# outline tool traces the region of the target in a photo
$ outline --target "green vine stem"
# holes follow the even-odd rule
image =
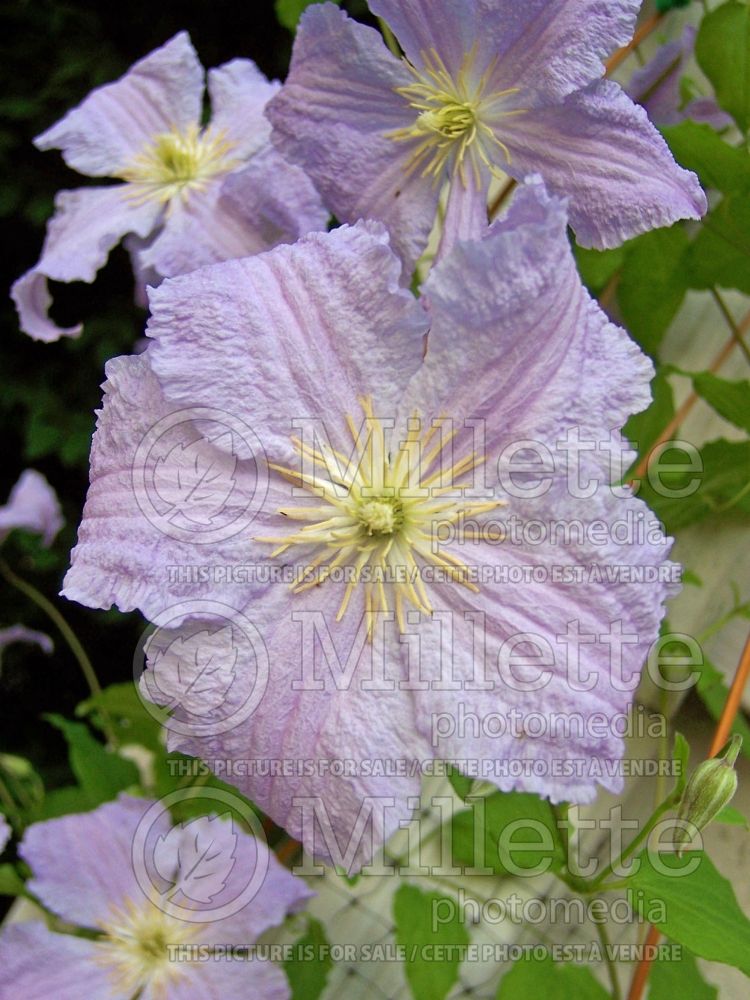
[[[20,577],[0,557],[0,575],[10,584],[26,596],[42,610],[55,625],[67,644],[79,665],[93,697],[97,700],[102,719],[102,724],[108,741],[112,747],[118,746],[118,739],[110,716],[102,701],[102,689],[90,659],[74,632],[57,608],[34,586]]]
[[[744,340],[740,327],[734,318],[723,298],[716,287],[710,289],[712,296],[732,333],[734,339],[747,360],[750,364],[750,350]]]
[[[636,851],[640,844],[644,842],[664,814],[676,806],[680,796],[676,792],[672,792],[656,809],[638,834],[623,850],[617,858],[612,861],[596,876],[588,882],[588,892],[594,892],[602,888],[609,890],[615,888],[615,884],[603,885],[606,879],[613,874],[616,868]],[[623,883],[617,883],[617,888]]]
[[[622,994],[620,984],[618,979],[616,963],[612,955],[610,938],[606,927],[603,923],[595,922],[595,927],[601,943],[603,956],[607,969],[611,987],[611,992],[612,1000],[622,1000]]]

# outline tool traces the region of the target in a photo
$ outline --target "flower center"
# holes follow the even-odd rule
[[[189,190],[203,187],[210,178],[234,169],[239,161],[230,157],[236,144],[228,140],[224,131],[213,131],[210,126],[203,131],[196,125],[191,125],[183,133],[177,129],[158,135],[120,172],[119,176],[134,185],[131,195],[141,201],[154,200],[167,202],[176,194],[185,194]]]
[[[153,996],[163,996],[169,983],[184,974],[184,966],[170,958],[170,946],[185,944],[195,935],[198,926],[168,915],[147,900],[140,906],[128,899],[122,908],[113,908],[111,919],[102,928],[106,935],[97,949],[97,962],[109,969],[116,991],[129,998],[147,986]]]
[[[424,566],[431,566],[430,576],[434,581],[436,567],[444,579],[478,592],[468,566],[445,548],[446,526],[505,506],[505,501],[494,499],[469,499],[466,492],[473,487],[473,471],[484,461],[473,452],[454,462],[448,447],[458,431],[443,433],[449,422],[442,417],[423,432],[421,419],[415,414],[410,421],[408,432],[395,457],[388,452],[383,424],[374,415],[370,398],[360,400],[365,420],[359,430],[350,415],[345,420],[355,447],[348,458],[327,444],[314,447],[292,438],[302,464],[301,471],[271,464],[271,468],[322,501],[314,505],[285,508],[278,512],[288,519],[306,522],[300,529],[280,537],[263,537],[256,540],[276,545],[272,558],[294,549],[304,552],[305,563],[299,579],[290,588],[300,594],[345,570],[346,588],[335,620],[343,619],[355,588],[362,584],[370,639],[373,631],[372,613],[394,610],[399,630],[405,631],[404,609],[407,604],[429,615],[433,611],[422,579]]]
[[[476,129],[476,117],[475,108],[469,103],[446,103],[441,107],[431,110],[422,111],[418,118],[418,127],[423,130],[432,130],[448,139],[458,139],[466,133]]]
[[[435,49],[422,54],[424,68],[420,71],[405,59],[405,64],[415,79],[414,83],[396,88],[396,92],[407,100],[410,106],[418,112],[413,125],[388,133],[388,137],[395,141],[416,143],[407,166],[408,173],[420,168],[423,176],[431,176],[438,182],[446,169],[458,173],[465,184],[465,164],[468,160],[479,182],[480,166],[484,165],[494,176],[501,176],[503,172],[496,162],[500,157],[507,165],[511,159],[509,149],[496,133],[500,118],[523,113],[522,109],[508,108],[508,99],[519,90],[514,88],[494,92],[489,89],[496,62],[492,63],[481,76],[475,71],[476,46],[465,55],[459,73],[453,78]]]
[[[357,511],[357,516],[369,535],[378,534],[392,534],[403,525],[404,518],[403,511],[403,505],[399,499],[384,497],[376,499],[363,501],[358,504]]]

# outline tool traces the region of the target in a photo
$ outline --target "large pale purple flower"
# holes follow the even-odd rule
[[[45,546],[49,547],[64,523],[58,499],[54,491],[44,476],[35,470],[27,469],[22,474],[11,491],[7,504],[0,507],[0,544],[13,529],[21,529],[41,535]]]
[[[46,907],[72,926],[101,932],[98,939],[52,932],[41,922],[10,924],[0,936],[0,965],[3,970],[0,998],[54,997],[60,1000],[122,1000],[136,995],[145,1000],[191,1000],[224,996],[284,1000],[291,994],[284,973],[269,961],[212,958],[215,946],[250,947],[265,930],[282,923],[287,913],[299,910],[312,894],[304,882],[285,870],[262,842],[235,828],[230,818],[203,817],[173,828],[165,810],[149,830],[150,858],[145,868],[134,846],[151,802],[124,796],[89,813],[72,815],[30,826],[18,850],[33,872],[28,888]],[[266,871],[260,892],[242,906],[242,893],[257,866]],[[227,915],[212,921],[202,919],[206,912],[236,897],[239,907],[226,906]],[[170,886],[161,905],[144,886],[149,879]]]
[[[590,801],[598,783],[617,790],[623,744],[611,721],[628,708],[649,645],[656,638],[670,584],[669,543],[645,505],[626,490],[613,491],[607,448],[618,450],[623,422],[648,404],[652,366],[622,330],[611,324],[581,285],[567,239],[565,205],[535,180],[518,190],[507,217],[489,228],[481,242],[459,242],[429,276],[425,307],[400,287],[400,266],[379,223],[358,223],[246,260],[223,263],[165,282],[151,294],[150,346],[143,356],[112,360],[92,452],[92,482],[63,594],[93,607],[138,608],[165,629],[142,684],[150,699],[191,709],[169,731],[171,745],[222,767],[237,761],[242,770],[224,771],[275,820],[315,851],[353,869],[413,810],[422,762],[449,759],[505,789],[524,789],[560,800]],[[200,446],[205,470],[194,506],[174,500],[158,516],[144,502],[144,447],[181,418],[181,435],[153,455],[152,478],[165,498]],[[237,504],[265,475],[267,492],[255,518],[231,535],[191,542],[188,525],[211,529],[209,495],[223,482],[227,505]],[[263,657],[243,658],[237,636],[248,619],[264,640],[268,673],[264,696],[252,715],[243,714],[244,680]],[[582,719],[582,731],[552,731],[556,711]],[[310,811],[339,838],[340,851],[316,835]],[[508,721],[542,719],[542,728],[513,734]],[[199,698],[193,695],[197,663],[210,661]],[[372,842],[360,845],[357,821],[371,824]],[[641,525],[637,534],[616,534],[616,523]],[[212,424],[200,422],[226,414],[223,435]],[[255,440],[229,428],[253,427]],[[599,712],[601,729],[586,728]],[[458,712],[478,720],[459,725]]]
[[[81,325],[61,330],[47,315],[51,301],[46,280],[92,282],[113,247],[127,235],[137,276],[155,283],[163,277],[183,273],[207,263],[256,253],[315,229],[326,228],[327,214],[306,175],[275,152],[269,141],[270,128],[262,110],[280,85],[267,80],[251,60],[237,59],[207,73],[212,112],[210,125],[201,127],[205,74],[186,32],[181,33],[137,63],[120,80],[97,89],[35,141],[39,149],[60,148],[69,167],[89,176],[118,178],[126,183],[59,192],[40,261],[14,284],[12,292],[23,330],[36,339],[47,341],[80,334]]]
[[[375,30],[354,22],[332,4],[312,5],[301,19],[287,82],[267,108],[278,148],[294,162],[304,164],[333,213],[344,222],[368,217],[385,223],[409,274],[428,241],[443,181],[451,183],[445,230],[449,237],[473,235],[485,220],[490,177],[505,173],[519,180],[539,172],[552,191],[570,197],[570,221],[582,246],[612,247],[646,230],[703,215],[707,202],[695,176],[679,168],[646,114],[614,83],[603,80],[603,57],[630,39],[641,0],[449,0],[368,0],[371,11],[387,20],[406,54],[402,61],[392,56]]]

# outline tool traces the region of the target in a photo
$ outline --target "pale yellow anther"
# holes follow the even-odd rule
[[[191,190],[202,188],[211,178],[234,169],[240,161],[232,156],[236,144],[227,138],[225,132],[213,130],[210,126],[202,131],[198,125],[192,125],[182,132],[176,128],[169,132],[157,135],[146,145],[142,152],[120,170],[119,176],[133,186],[129,194],[133,199],[143,202],[153,200],[166,203],[176,195],[184,196]]]
[[[108,971],[114,990],[120,995],[130,997],[138,995],[147,987],[150,996],[166,1000],[171,985],[185,974],[186,964],[171,960],[170,947],[188,944],[195,936],[200,926],[168,915],[146,899],[138,903],[128,899],[122,907],[113,908],[110,919],[102,926],[105,936],[96,947],[95,960]]]
[[[387,135],[396,142],[411,142],[414,146],[406,170],[410,172],[421,168],[422,176],[432,176],[437,183],[443,178],[445,169],[457,174],[466,184],[466,162],[470,166],[478,183],[482,166],[495,176],[504,176],[503,167],[511,162],[509,148],[498,134],[498,122],[503,118],[524,113],[523,109],[513,106],[509,99],[518,92],[518,88],[490,91],[490,83],[495,67],[493,62],[480,77],[475,70],[476,52],[475,47],[466,54],[458,72],[452,76],[435,49],[422,54],[423,69],[419,70],[406,61],[407,67],[415,79],[414,83],[396,88],[396,92],[407,100],[417,114],[411,126],[393,131]]]
[[[378,534],[392,534],[403,521],[403,515],[400,502],[385,498],[362,501],[357,508],[357,514],[361,523],[369,535]]]
[[[420,130],[433,131],[449,139],[456,139],[476,128],[475,110],[470,103],[461,104],[448,102],[441,107],[431,110],[421,112],[417,120],[417,126]]]

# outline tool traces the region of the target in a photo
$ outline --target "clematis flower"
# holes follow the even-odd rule
[[[38,646],[42,651],[48,655],[52,653],[54,648],[52,639],[47,634],[37,630],[32,630],[21,624],[17,624],[6,628],[0,628],[0,668],[2,664],[2,657],[4,649],[15,643],[24,643]]]
[[[326,225],[327,215],[305,173],[285,162],[271,147],[264,106],[280,85],[268,81],[251,60],[236,59],[208,73],[208,87],[213,113],[209,126],[201,127],[204,73],[186,32],[182,32],[133,66],[120,80],[94,90],[82,103],[35,140],[39,149],[60,148],[67,165],[88,176],[117,178],[125,183],[59,192],[40,261],[12,286],[22,329],[36,339],[48,341],[81,333],[81,325],[63,329],[50,320],[47,280],[92,282],[114,246],[127,235],[137,276],[152,282],[215,261],[256,253]]]
[[[12,490],[7,503],[0,507],[0,544],[13,529],[21,529],[42,535],[44,546],[49,547],[63,524],[62,514],[56,494],[44,476],[37,471],[29,469],[24,471]]]
[[[565,204],[535,179],[518,190],[506,218],[493,224],[481,241],[459,242],[428,277],[425,307],[400,286],[401,268],[381,224],[359,222],[253,258],[216,265],[164,283],[151,293],[150,347],[142,356],[112,360],[92,452],[91,486],[63,594],[91,607],[138,608],[163,631],[141,684],[150,700],[188,708],[168,731],[170,745],[222,766],[254,801],[315,853],[353,870],[412,813],[423,762],[449,759],[506,789],[535,791],[556,801],[589,802],[599,783],[615,791],[623,742],[609,723],[628,708],[649,645],[656,639],[674,569],[665,561],[670,543],[644,504],[614,482],[605,447],[623,445],[617,428],[648,403],[652,365],[622,330],[612,325],[581,285],[567,238]],[[152,458],[156,485],[180,479],[181,451],[195,456],[202,418],[220,407],[229,425],[251,427],[258,439],[204,425],[204,483],[226,481],[226,505],[232,509],[262,481],[264,498],[251,522],[208,543],[149,510],[132,485],[150,477],[142,446],[177,412],[185,414],[180,434]],[[252,714],[237,712],[247,677],[259,667],[236,639],[246,618],[262,637],[269,674],[264,694]],[[489,732],[482,721],[541,717],[542,732]],[[198,644],[210,641],[212,669],[201,678],[202,700],[191,694]],[[507,529],[511,515],[522,524],[563,525],[562,538],[550,530],[513,539]],[[311,807],[323,811],[343,856],[309,824]],[[552,731],[555,711],[583,719],[582,733]],[[199,501],[179,507],[180,515],[205,526],[207,489]],[[505,661],[518,643],[530,658],[515,679]],[[622,539],[611,526],[633,519],[644,531]],[[575,657],[567,655],[573,625],[585,636]],[[627,633],[618,663],[612,661],[613,632]],[[593,734],[584,721],[599,714],[605,730]],[[356,842],[363,820],[372,834],[370,845]],[[478,720],[461,728],[455,717],[459,710]]]
[[[609,248],[647,230],[702,216],[707,202],[695,176],[678,167],[660,135],[616,83],[603,80],[602,58],[631,38],[640,0],[528,0],[522,4],[512,0],[368,0],[372,13],[386,19],[404,50],[405,59],[394,58],[377,32],[352,20],[332,4],[312,5],[301,18],[287,82],[266,110],[274,126],[273,142],[293,163],[304,164],[328,206],[341,221],[374,218],[387,225],[408,277],[427,243],[444,181],[451,182],[443,240],[477,235],[487,219],[488,186],[493,176],[524,178],[541,173],[549,189],[570,198],[570,222],[581,245]]]
[[[58,499],[54,491],[44,476],[35,470],[28,469],[24,471],[12,489],[7,504],[0,506],[0,546],[14,529],[22,529],[42,536],[44,547],[49,547],[64,523]],[[20,623],[0,630],[0,667],[4,648],[19,642],[37,645],[46,654],[51,654],[54,649],[52,639],[45,633],[30,629]]]
[[[697,30],[693,25],[686,25],[680,38],[668,42],[659,48],[655,56],[645,65],[634,72],[626,89],[628,94],[645,108],[652,120],[659,126],[674,125],[686,119],[708,124],[719,131],[732,125],[732,118],[721,110],[713,97],[697,96],[687,101],[683,108],[682,81],[689,69],[694,53]]]
[[[99,932],[97,939],[50,931],[44,923],[33,921],[8,925],[0,935],[0,960],[3,970],[0,997],[56,997],[60,1000],[121,1000],[134,996],[172,1000],[218,996],[283,999],[291,995],[283,972],[269,961],[253,959],[251,966],[237,954],[231,961],[189,959],[190,950],[198,946],[210,959],[213,946],[251,946],[262,932],[283,922],[287,913],[300,909],[312,894],[304,882],[285,870],[261,842],[232,826],[232,820],[204,817],[173,828],[163,812],[152,830],[155,840],[153,863],[157,878],[172,883],[170,899],[194,902],[178,916],[167,902],[159,906],[143,889],[133,854],[134,837],[151,802],[124,796],[89,813],[71,815],[29,826],[19,847],[21,856],[34,872],[28,888],[48,908],[71,926]],[[241,891],[258,864],[268,867],[260,893],[235,911],[212,922],[199,920],[202,910]]]

